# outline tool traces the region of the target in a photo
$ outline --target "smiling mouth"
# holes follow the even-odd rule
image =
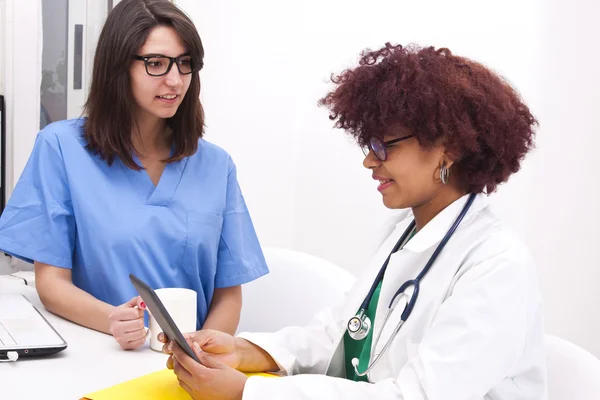
[[[391,180],[379,180],[380,184],[380,185],[384,185],[385,184],[394,181],[390,179]]]
[[[180,96],[176,95],[163,95],[161,96],[156,96],[159,98],[168,100],[172,100]]]

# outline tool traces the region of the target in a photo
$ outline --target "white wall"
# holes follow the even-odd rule
[[[592,153],[600,144],[595,112],[600,104],[600,83],[596,73],[599,57],[594,48],[600,29],[594,27],[599,7],[592,1],[560,2],[556,0],[513,0],[489,3],[473,0],[404,2],[389,0],[339,0],[291,2],[268,0],[216,2],[212,1],[176,0],[196,22],[206,49],[202,97],[207,113],[207,138],[227,148],[238,164],[240,180],[263,245],[288,247],[316,254],[358,274],[372,250],[378,226],[387,214],[368,172],[361,167],[362,155],[340,131],[332,129],[325,110],[317,108],[316,101],[327,92],[329,75],[355,63],[362,48],[380,46],[387,41],[449,47],[454,52],[484,62],[509,79],[517,87],[541,122],[537,150],[526,160],[521,171],[491,197],[493,208],[529,245],[537,261],[546,308],[548,332],[558,334],[600,355],[600,312],[600,292],[594,289],[600,278],[600,257],[593,251],[600,221],[597,206],[596,167],[592,162]]]
[[[597,152],[600,147],[600,123],[597,116],[600,105],[600,78],[599,74],[600,55],[596,49],[600,30],[597,21],[600,11],[600,3],[592,0],[581,0],[571,3],[555,0],[549,0],[544,20],[543,64],[539,76],[542,99],[539,116],[543,124],[538,140],[538,151],[532,163],[534,190],[530,191],[529,224],[528,241],[539,264],[546,304],[547,326],[554,332],[584,345],[600,356],[600,292],[597,287],[600,282],[600,258],[598,251],[600,236],[599,168]]]
[[[242,182],[263,242],[270,245],[286,244],[327,258],[354,272],[360,269],[371,250],[370,238],[377,234],[377,225],[387,214],[368,172],[362,166],[362,154],[341,131],[332,129],[326,110],[316,106],[317,100],[327,92],[329,75],[355,63],[361,50],[368,46],[377,47],[388,41],[409,42],[447,46],[457,53],[470,55],[493,66],[517,85],[532,105],[539,103],[535,75],[541,60],[530,49],[539,47],[539,26],[535,25],[535,4],[512,0],[492,13],[476,0],[437,4],[438,17],[427,14],[433,4],[377,0],[364,7],[364,2],[332,0],[323,3],[313,0],[293,4],[272,0],[223,2],[179,0],[178,4],[188,12],[196,22],[206,49],[206,66],[201,75],[203,84],[202,95],[207,114],[207,137],[230,151],[239,165]],[[517,191],[528,186],[526,169],[497,196],[498,212],[509,218],[520,232],[525,232],[525,210],[513,208],[519,196],[510,196],[510,189]],[[520,12],[513,16],[516,5]],[[426,14],[427,18],[413,17]]]

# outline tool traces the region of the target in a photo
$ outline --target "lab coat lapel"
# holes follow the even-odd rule
[[[460,213],[468,198],[467,194],[451,204],[443,210],[422,229],[405,245],[403,249],[392,256],[384,277],[376,314],[376,319],[373,327],[374,333],[372,346],[371,359],[380,353],[387,341],[392,339],[391,337],[399,321],[408,299],[405,295],[394,309],[384,327],[383,322],[388,311],[388,307],[393,297],[401,286],[407,281],[415,279],[425,266],[432,254]],[[462,222],[487,205],[486,199],[480,194],[475,200]],[[405,227],[412,218],[412,213],[409,219],[398,224]],[[396,240],[400,237],[401,233],[396,232]],[[380,339],[375,341],[381,331]],[[436,268],[435,262],[431,269]],[[413,293],[411,288],[409,294]]]
[[[369,263],[366,270],[350,290],[347,299],[348,304],[344,305],[341,313],[342,317],[336,346],[329,363],[326,374],[330,376],[345,377],[345,370],[343,338],[346,332],[348,320],[357,313],[364,299],[367,295],[379,271],[404,229],[401,224],[397,224],[392,233],[385,240]],[[403,220],[406,220],[406,226],[412,219],[406,219],[403,214]]]

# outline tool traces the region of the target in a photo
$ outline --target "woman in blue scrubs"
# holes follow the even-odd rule
[[[122,0],[109,15],[100,36],[94,62],[92,83],[83,118],[52,123],[39,133],[33,151],[0,221],[0,249],[18,258],[35,263],[36,284],[41,300],[48,310],[81,325],[113,335],[123,349],[135,349],[145,342],[144,306],[128,278],[129,273],[134,273],[155,288],[184,287],[196,290],[198,326],[233,333],[237,327],[241,306],[241,285],[266,274],[268,270],[247,208],[237,181],[235,164],[224,150],[203,140],[203,111],[199,100],[200,84],[198,71],[202,68],[204,51],[198,33],[189,18],[170,2],[159,0]]]

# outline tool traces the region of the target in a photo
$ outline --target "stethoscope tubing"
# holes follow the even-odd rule
[[[402,314],[399,322],[388,340],[381,351],[362,373],[358,371],[358,358],[353,358],[352,363],[356,375],[361,377],[367,375],[377,363],[412,312],[419,294],[420,283],[431,267],[464,218],[474,201],[476,195],[471,193],[461,212],[436,248],[423,269],[415,279],[405,282],[396,292],[389,303],[387,313],[376,339],[373,343],[373,348],[375,348],[381,336],[383,329],[395,307],[395,302],[398,296],[405,293],[410,286],[413,286],[414,290]],[[391,257],[400,247],[406,240],[415,225],[414,219],[409,225],[386,259],[365,299],[361,305],[360,313],[365,313],[368,307],[377,286],[382,279]]]

